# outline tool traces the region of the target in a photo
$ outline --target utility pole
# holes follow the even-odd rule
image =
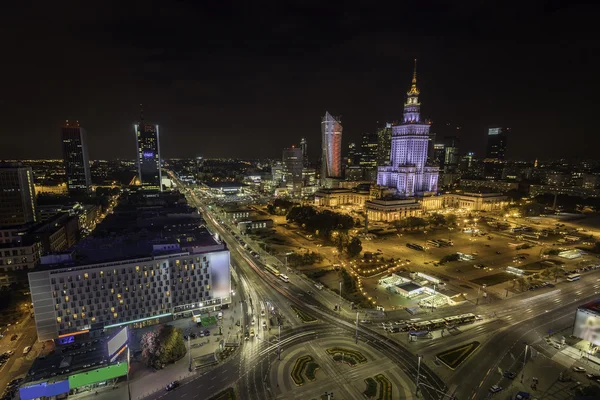
[[[528,344],[527,343],[523,343],[525,344],[525,351],[523,361],[523,365],[521,378],[520,382],[523,383],[524,377],[524,373],[526,360],[528,348]]]
[[[436,292],[436,284],[434,283],[433,287],[434,293],[433,299],[432,300],[431,311],[433,314],[434,310],[434,303]]]
[[[339,290],[340,298],[340,303],[339,310],[341,314],[342,304],[342,281],[340,281],[339,284],[340,290],[339,288],[340,292]]]
[[[420,373],[421,360],[422,356],[421,355],[417,355],[418,357],[418,362],[417,375],[416,384],[415,395],[418,396],[419,389]]]
[[[191,350],[190,337],[188,334],[188,368],[190,372],[192,371],[191,356]]]
[[[280,356],[281,354],[281,337],[280,339],[281,331],[281,326],[279,323],[278,328],[278,360],[281,360]]]
[[[358,337],[359,339],[358,331],[359,317],[359,313],[357,310],[356,317],[356,327],[355,340],[355,344],[358,344]]]

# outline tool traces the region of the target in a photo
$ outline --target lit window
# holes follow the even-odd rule
[[[57,319],[56,317],[57,323],[61,323],[62,320],[61,317],[57,317]]]
[[[118,315],[116,312],[114,313],[113,314],[113,318],[115,318],[116,319]]]

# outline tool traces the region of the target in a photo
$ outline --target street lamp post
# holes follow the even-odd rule
[[[358,344],[358,337],[359,339],[358,333],[359,315],[359,311],[357,311],[356,316],[356,323],[355,340],[355,344]]]
[[[421,355],[417,355],[418,357],[418,362],[417,375],[416,384],[415,395],[418,396],[419,389],[420,373],[421,361],[422,357]]]
[[[527,354],[528,349],[528,345],[527,343],[523,343],[525,344],[525,351],[523,361],[523,365],[521,378],[520,382],[523,383],[524,377],[525,366]]]
[[[340,299],[340,303],[339,310],[341,314],[342,302],[343,302],[342,295],[342,281],[340,281],[339,284],[340,290],[339,288]]]
[[[332,400],[334,396],[333,393],[334,392],[325,392],[325,396],[327,396],[327,400]]]
[[[431,311],[433,314],[434,310],[434,303],[436,292],[436,284],[434,283],[433,287],[433,291],[434,291],[432,300]]]
[[[187,339],[188,345],[188,369],[190,373],[192,371],[191,356],[191,350],[190,337],[188,334],[188,341]]]
[[[281,360],[280,356],[281,354],[281,337],[280,339],[281,331],[281,324],[279,324],[278,327],[278,360]]]

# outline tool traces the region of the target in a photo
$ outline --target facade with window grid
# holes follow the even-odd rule
[[[173,319],[173,315],[184,310],[203,309],[214,311],[231,302],[231,294],[229,270],[229,250],[223,246],[223,250],[204,253],[179,252],[175,254],[73,267],[61,267],[29,274],[29,279],[39,341],[54,339],[62,335],[84,331],[101,331],[107,327],[131,324],[136,327],[145,321],[161,322]]]

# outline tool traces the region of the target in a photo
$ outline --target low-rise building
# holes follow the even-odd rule
[[[39,241],[34,240],[30,237],[28,237],[19,243],[4,243],[0,244],[0,271],[6,272],[10,271],[29,270],[34,269],[40,264],[41,248]]]
[[[316,206],[335,207],[346,205],[364,206],[365,204],[371,197],[369,190],[351,189],[328,189],[322,188],[315,192],[315,198],[314,203]]]
[[[270,229],[275,225],[272,219],[257,219],[255,220],[251,220],[239,221],[237,225],[240,232],[247,233],[253,231],[257,231],[261,230]]]
[[[498,211],[504,209],[508,204],[508,200],[507,196],[497,193],[449,193],[442,196],[444,200],[444,206],[448,207],[464,209],[471,211]]]
[[[369,221],[391,222],[397,220],[409,217],[417,217],[422,215],[423,211],[422,205],[418,202],[416,198],[398,199],[391,198],[389,199],[374,199],[366,202],[366,209]]]

